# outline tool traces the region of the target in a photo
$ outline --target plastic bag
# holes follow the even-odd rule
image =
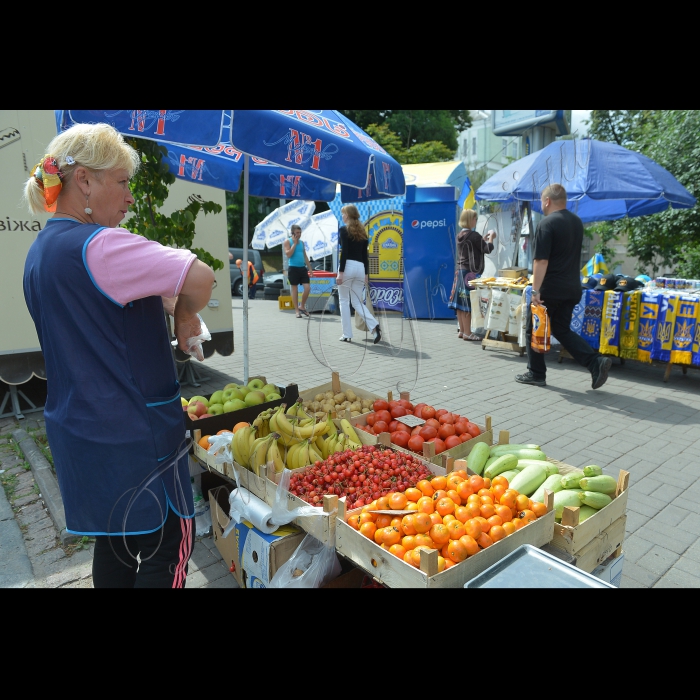
[[[186,353],[200,361],[204,360],[202,349],[203,342],[211,340],[211,335],[204,321],[201,316],[197,314],[201,327],[201,334],[187,339],[187,348]],[[175,340],[171,343],[173,347],[178,347],[178,341]]]
[[[485,318],[485,326],[488,330],[504,332],[507,330],[510,310],[510,306],[507,293],[496,289],[492,289],[491,300]]]
[[[369,329],[367,326],[361,313],[358,313],[357,308],[355,311],[355,326],[358,330],[363,331],[368,331]],[[371,301],[371,297],[368,288],[366,288],[366,298],[364,304],[371,315],[373,316],[375,315],[373,306]]]
[[[541,306],[531,305],[532,319],[532,326],[531,347],[533,351],[540,353],[547,353],[550,349],[550,331],[548,314],[545,306]]]
[[[234,436],[233,433],[223,433],[219,435],[210,436],[208,440],[209,444],[208,453],[214,455],[216,464],[231,463],[233,462],[231,447],[232,440]]]
[[[334,548],[325,545],[310,535],[306,535],[289,560],[282,565],[277,571],[270,582],[269,588],[319,588],[340,575],[342,569]]]

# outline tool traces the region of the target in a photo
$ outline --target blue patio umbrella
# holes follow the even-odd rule
[[[476,192],[476,199],[509,203],[529,203],[533,211],[541,212],[540,194],[548,185],[558,183],[566,189],[568,197],[567,208],[577,214],[584,222],[605,221],[656,213],[670,208],[681,209],[695,207],[696,199],[668,171],[644,155],[624,148],[616,144],[589,139],[555,141],[544,148],[510,164],[487,180]]]
[[[334,110],[56,110],[57,130],[65,129],[74,123],[109,123],[123,134],[162,142],[168,149],[168,166],[180,179],[196,179],[203,184],[237,192],[236,182],[240,183],[241,159],[244,184],[243,249],[242,269],[247,269],[248,196],[250,192],[258,196],[328,201],[334,199],[336,183],[355,188],[367,188],[373,179],[375,186],[368,200],[405,193],[405,182],[401,166],[358,126]],[[243,284],[244,380],[248,380],[248,288]]]

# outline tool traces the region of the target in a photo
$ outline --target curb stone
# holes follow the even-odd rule
[[[0,573],[0,588],[21,588],[32,587],[34,579],[33,568],[27,552],[23,536],[11,506],[3,489],[0,487],[0,561],[2,561],[2,569]]]
[[[12,430],[12,437],[18,444],[29,464],[35,480],[40,490],[42,498],[57,529],[62,545],[73,544],[82,538],[67,532],[64,508],[57,480],[53,474],[51,467],[34,440],[22,429]]]

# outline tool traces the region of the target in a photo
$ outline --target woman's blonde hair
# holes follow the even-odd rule
[[[467,228],[472,229],[478,219],[478,215],[476,211],[472,209],[468,209],[461,212],[459,219],[459,225],[462,229]]]
[[[349,204],[342,207],[341,211],[347,215],[348,221],[347,228],[350,238],[354,240],[367,240],[368,236],[365,228],[360,221],[360,215],[356,205]]]
[[[63,174],[62,182],[64,186],[77,166],[83,166],[96,173],[119,168],[125,168],[131,178],[140,165],[140,157],[137,151],[127,144],[122,135],[110,125],[100,124],[77,124],[58,134],[48,145],[46,153],[56,159],[59,169]],[[25,184],[24,197],[31,212],[35,215],[45,211],[44,192],[36,179],[32,174]]]

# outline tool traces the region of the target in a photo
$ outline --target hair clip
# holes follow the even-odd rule
[[[75,161],[73,157],[69,155],[67,156],[66,157],[66,163],[69,165],[74,165],[75,163]]]

